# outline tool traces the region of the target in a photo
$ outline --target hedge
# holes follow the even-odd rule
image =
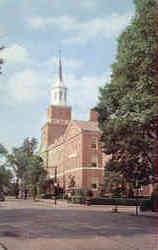
[[[132,199],[116,198],[102,198],[96,197],[91,199],[91,204],[94,205],[114,205],[131,206],[136,206],[137,202],[139,203],[143,210],[143,204],[145,203],[144,207],[145,206],[148,206],[145,204],[149,204],[151,200],[148,198],[139,198],[138,200],[136,199]],[[78,204],[84,204],[85,202],[85,197],[81,196],[72,196],[70,201],[73,203]]]

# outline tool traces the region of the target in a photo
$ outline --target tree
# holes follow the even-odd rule
[[[12,149],[12,153],[7,155],[8,162],[13,168],[16,175],[17,179],[21,179],[22,180],[27,169],[29,157],[33,155],[34,154],[37,147],[37,140],[34,138],[31,139],[31,140],[28,138],[26,138],[23,143],[20,147],[15,147]]]
[[[110,193],[114,194],[116,189],[120,189],[120,195],[124,192],[126,188],[125,189],[125,184],[124,179],[120,172],[117,172],[109,171],[106,164],[106,167],[104,171],[104,192],[106,193]]]
[[[4,165],[0,165],[0,191],[6,189],[4,188],[9,188],[9,187],[11,183],[11,181],[13,177],[13,175],[10,169],[7,169]]]
[[[154,160],[153,153],[158,142],[157,125],[158,124],[156,119],[158,100],[157,92],[158,84],[158,66],[157,62],[158,46],[158,30],[157,7],[154,0],[135,0],[136,13],[131,22],[118,39],[118,49],[115,63],[112,66],[112,73],[110,82],[100,89],[99,103],[96,108],[99,115],[99,125],[102,132],[102,140],[104,144],[104,152],[113,156],[108,165],[109,170],[121,173],[127,181],[134,183],[138,180],[143,185],[150,183],[150,178],[154,165]]]
[[[37,184],[42,184],[45,179],[45,178],[47,174],[46,169],[45,171],[44,166],[43,159],[38,155],[31,155],[28,160],[28,164],[27,169],[25,173],[24,178],[27,184],[31,184],[33,186],[37,186]]]
[[[19,187],[22,192],[26,186],[31,188],[33,190],[37,189],[37,185],[43,185],[44,181],[46,178],[47,173],[44,169],[44,164],[42,158],[38,155],[36,151],[37,149],[37,140],[34,138],[28,139],[30,138],[26,138],[20,147],[15,147],[12,149],[12,153],[8,154],[7,155],[7,159],[8,163],[14,170],[17,180],[17,186],[19,183],[20,187]]]
[[[2,73],[1,68],[2,70],[2,66],[1,66],[4,62],[4,61],[1,57],[0,59],[0,75]],[[2,46],[0,47],[0,51],[4,49],[6,47]]]
[[[7,152],[6,148],[1,144],[0,145],[0,155],[5,155]]]
[[[10,169],[7,168],[5,162],[6,164],[5,159],[5,158],[7,154],[7,150],[1,143],[0,145],[0,158],[2,158],[2,160],[0,162],[0,191],[4,189],[5,188],[9,187],[11,183],[11,181],[13,177],[13,175]]]

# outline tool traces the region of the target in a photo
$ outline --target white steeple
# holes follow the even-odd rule
[[[51,91],[51,105],[60,106],[66,106],[67,100],[67,89],[64,84],[63,82],[62,69],[61,55],[61,51],[59,51],[59,65],[58,76],[57,80],[53,86],[53,87]]]

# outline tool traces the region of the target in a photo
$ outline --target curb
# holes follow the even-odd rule
[[[47,200],[39,199],[38,201],[44,205],[44,204],[48,206],[56,207],[61,208],[83,208],[86,206],[83,204],[78,204],[68,203],[60,201],[59,202],[58,200],[56,205],[54,204],[54,200]],[[148,212],[139,212],[140,217],[141,216],[152,217],[158,218],[158,213]],[[96,209],[94,208],[102,209],[106,207],[112,207],[112,205],[92,205],[88,207],[92,208]],[[132,211],[129,210],[129,212],[126,206],[120,206],[119,208],[121,213],[122,212],[128,213]],[[123,209],[125,208],[125,210],[123,211],[121,210]],[[135,211],[135,206],[134,208],[134,213]]]
[[[58,200],[55,206],[54,201],[55,200],[45,200],[39,199],[38,202],[49,206],[61,207],[61,208],[65,207],[63,208],[68,207],[66,208],[75,207],[83,207],[83,205],[79,204],[75,204],[59,201]]]

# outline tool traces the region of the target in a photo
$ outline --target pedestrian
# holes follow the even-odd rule
[[[129,199],[133,199],[134,197],[134,193],[132,189],[133,188],[130,188],[128,193],[128,197]]]
[[[37,187],[35,185],[32,190],[32,194],[34,202],[36,200],[37,192]]]
[[[22,194],[21,199],[23,199],[25,198],[25,192],[23,188],[22,191],[21,196]]]
[[[19,197],[19,186],[18,181],[16,181],[15,186],[15,196],[17,200]]]
[[[158,212],[158,184],[157,182],[154,186],[153,191],[151,195],[152,210],[154,212]]]
[[[24,193],[24,198],[26,201],[28,192],[27,188],[25,188]]]
[[[19,188],[17,187],[15,192],[16,198],[17,200],[19,197]]]
[[[5,196],[4,195],[3,188],[0,188],[0,201],[5,201]]]

